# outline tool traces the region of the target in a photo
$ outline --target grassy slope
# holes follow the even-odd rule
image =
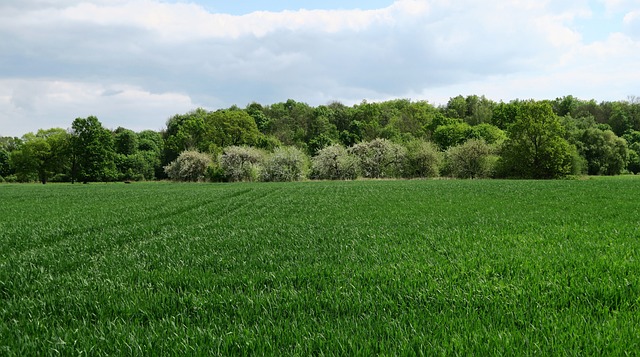
[[[280,184],[182,184],[0,185],[0,354],[102,353],[276,353],[402,354],[410,352],[476,354],[568,353],[593,354],[640,351],[640,265],[638,258],[640,243],[640,180],[630,178],[578,181],[401,181],[316,182]]]

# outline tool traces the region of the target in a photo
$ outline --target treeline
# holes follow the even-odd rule
[[[526,100],[495,102],[482,96],[452,97],[446,105],[436,107],[425,101],[393,100],[377,103],[363,102],[352,107],[336,102],[315,107],[293,100],[264,106],[257,103],[214,111],[200,109],[168,118],[165,130],[136,132],[122,127],[112,130],[105,128],[96,117],[76,118],[69,129],[43,129],[20,137],[0,137],[0,182],[77,182],[172,179],[194,181],[288,181],[306,179],[336,179],[445,176],[465,178],[488,177],[521,178],[559,178],[571,175],[613,175],[640,172],[640,101],[633,97],[623,101],[603,102],[581,100],[571,96],[542,101]]]

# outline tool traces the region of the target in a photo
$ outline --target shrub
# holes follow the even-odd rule
[[[406,150],[403,146],[394,143],[386,139],[375,139],[371,141],[357,144],[350,148],[349,152],[355,155],[358,159],[360,168],[363,176],[369,178],[397,177],[401,176],[402,171],[406,157]]]
[[[483,140],[472,139],[460,145],[450,148],[446,153],[446,170],[449,175],[459,178],[484,178],[492,176],[494,172],[498,158],[494,153],[494,149]]]
[[[304,179],[308,165],[308,159],[302,151],[294,147],[278,147],[274,152],[267,157],[264,163],[263,168],[260,173],[260,178],[264,181],[298,181]]]
[[[212,163],[211,158],[206,154],[195,151],[184,151],[179,155],[177,159],[172,162],[168,165],[164,167],[164,169],[169,178],[176,181],[190,181],[195,182],[204,180],[207,169]]]
[[[312,171],[311,176],[315,179],[342,180],[354,179],[357,177],[358,169],[358,160],[354,155],[350,154],[346,148],[338,143],[319,150],[316,155],[312,160]]]
[[[229,181],[235,182],[240,181],[255,181],[258,177],[259,166],[263,158],[262,152],[257,149],[245,146],[231,146],[224,149],[223,153],[219,156],[219,164],[225,178]]]
[[[439,175],[441,166],[443,161],[443,153],[439,151],[438,147],[434,144],[430,142],[422,140],[414,140],[406,143],[407,153],[407,157],[405,163],[404,173],[406,177],[436,177]]]

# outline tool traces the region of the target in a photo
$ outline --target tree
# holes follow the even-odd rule
[[[10,155],[8,151],[3,148],[0,147],[0,177],[4,177],[7,176],[11,174]]]
[[[433,140],[443,151],[450,147],[462,144],[467,140],[472,137],[473,133],[474,133],[472,128],[469,124],[461,122],[457,122],[451,124],[439,126],[435,130],[433,134]]]
[[[346,148],[339,144],[334,144],[318,151],[316,155],[312,159],[312,168],[311,175],[314,179],[337,180],[349,180],[357,178],[358,168],[358,160],[354,155],[350,154]]]
[[[445,114],[447,117],[459,119],[464,120],[467,114],[467,102],[462,95],[458,95],[458,96],[450,98],[445,108]]]
[[[636,174],[640,173],[640,146],[635,145],[637,146],[636,147],[632,149],[630,147],[629,154],[627,168],[630,173]]]
[[[553,109],[555,114],[561,117],[565,116],[570,115],[575,112],[578,107],[580,101],[571,95],[560,98],[556,98],[552,103]]]
[[[405,177],[437,177],[439,174],[441,165],[443,160],[443,156],[436,145],[430,142],[421,139],[417,139],[409,142],[406,144],[407,152],[406,162],[404,170]]]
[[[520,105],[521,106],[522,102],[518,100],[514,100],[508,103],[501,102],[493,106],[493,111],[492,116],[491,123],[496,126],[503,130],[507,129],[509,125],[515,122]]]
[[[22,139],[22,144],[18,150],[14,150],[11,154],[11,161],[16,173],[18,180],[22,182],[33,181],[36,177],[41,183],[46,184],[53,175],[66,175],[69,169],[68,162],[69,136],[64,129],[54,128],[56,129],[40,130],[35,134],[29,133],[24,135]]]
[[[138,135],[131,130],[120,127],[114,132],[114,148],[116,153],[124,155],[131,155],[136,153],[138,149]]]
[[[85,183],[91,181],[108,181],[115,178],[117,172],[114,161],[115,154],[112,134],[109,130],[104,128],[98,119],[94,115],[87,118],[76,118],[72,124],[71,133],[72,169],[72,181],[79,180]]]
[[[265,114],[263,106],[260,103],[253,102],[246,106],[245,110],[254,120],[257,126],[258,130],[264,134],[269,124],[269,118]]]
[[[471,132],[470,136],[473,138],[485,140],[488,144],[493,145],[501,145],[505,141],[507,137],[505,132],[499,128],[493,125],[484,123],[471,127]]]
[[[563,129],[558,118],[554,113],[550,104],[532,101],[520,103],[515,121],[508,129],[508,138],[503,147],[502,154],[502,175],[529,178],[558,178],[572,173],[573,151],[575,151],[563,137]]]
[[[308,165],[308,159],[304,153],[299,149],[292,146],[276,148],[274,152],[266,157],[260,176],[263,181],[277,181],[281,182],[290,181],[299,181],[305,178]]]
[[[146,158],[147,162],[147,165],[144,170],[144,178],[148,180],[155,178],[160,178],[164,177],[164,172],[162,164],[162,155],[164,148],[164,142],[161,133],[151,130],[146,130],[138,133],[138,154]],[[149,166],[152,170],[149,175],[148,168]]]
[[[406,150],[403,146],[394,143],[386,139],[375,139],[368,142],[360,143],[355,145],[349,149],[349,152],[356,156],[359,161],[359,165],[363,176],[367,178],[374,178],[397,177],[401,176],[406,156]]]
[[[165,166],[165,171],[169,178],[175,181],[183,181],[196,182],[204,180],[208,168],[212,163],[211,157],[207,154],[194,151],[185,151],[180,154],[176,160],[172,161],[169,165]]]
[[[168,163],[174,161],[182,151],[193,151],[197,150],[206,151],[208,145],[204,143],[203,137],[205,133],[205,117],[209,114],[206,110],[200,108],[182,115],[179,114],[172,117],[167,121],[167,130],[163,133],[164,141],[163,163]]]
[[[243,146],[232,146],[225,148],[219,159],[219,163],[224,175],[228,181],[234,182],[241,181],[253,181],[257,180],[259,172],[259,168],[264,156],[260,150],[251,147]]]
[[[620,174],[625,167],[629,156],[625,139],[619,137],[609,130],[601,130],[593,127],[585,130],[582,135],[579,150],[587,161],[588,175],[615,175]]]
[[[253,118],[243,110],[235,109],[237,110],[220,110],[210,113],[205,116],[205,138],[208,145],[206,151],[213,152],[212,145],[221,149],[228,146],[251,145],[257,144],[260,136],[262,136]]]
[[[446,153],[446,171],[451,175],[458,178],[487,178],[493,175],[498,158],[494,153],[494,149],[481,139],[471,139],[463,144],[450,148]]]

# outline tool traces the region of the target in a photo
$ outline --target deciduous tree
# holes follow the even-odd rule
[[[572,149],[570,145],[563,137],[563,128],[549,103],[528,101],[520,103],[515,122],[508,128],[508,138],[504,145],[502,152],[502,171],[504,175],[528,178],[555,178],[564,176],[572,173]]]
[[[72,169],[72,181],[79,180],[84,182],[95,181],[107,181],[115,179],[117,173],[114,161],[115,149],[114,151],[113,137],[110,131],[104,128],[98,119],[94,115],[87,118],[76,118],[72,124],[71,133]]]

